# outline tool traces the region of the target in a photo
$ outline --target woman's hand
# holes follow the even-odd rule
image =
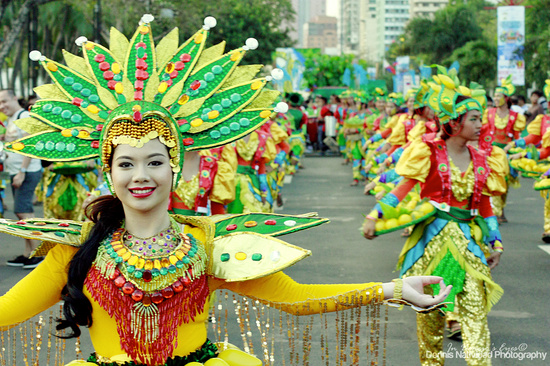
[[[491,270],[493,269],[499,264],[500,260],[501,252],[493,251],[487,259],[487,262]]]
[[[449,294],[453,286],[446,286],[442,277],[436,276],[411,276],[403,279],[402,298],[407,301],[417,306],[424,308],[439,304],[444,301]],[[429,295],[424,293],[424,286],[440,283],[440,293],[436,296]],[[394,297],[393,296],[394,283],[387,283],[383,285],[385,297],[387,299]]]
[[[376,222],[375,221],[367,218],[363,224],[362,230],[363,232],[363,236],[367,239],[371,240],[375,238],[375,226]]]
[[[508,152],[510,149],[515,147],[515,144],[512,142],[509,143],[502,149],[506,152]]]
[[[520,151],[520,153],[513,154],[508,156],[509,161],[510,160],[514,160],[519,159],[523,157],[523,155]]]

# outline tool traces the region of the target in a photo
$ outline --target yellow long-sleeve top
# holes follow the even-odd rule
[[[218,289],[227,289],[252,298],[296,315],[305,315],[304,308],[312,314],[322,311],[320,303],[327,304],[327,311],[335,311],[337,300],[343,300],[348,295],[363,294],[364,304],[373,301],[380,301],[385,297],[380,283],[324,285],[300,285],[280,271],[261,278],[239,282],[228,282],[208,276],[209,294]],[[74,247],[57,244],[48,254],[41,264],[0,299],[0,330],[24,321],[56,304],[61,298],[61,291],[67,281],[68,264],[78,249]],[[107,311],[94,300],[86,286],[83,292],[92,304],[93,325],[88,329],[97,355],[109,358],[127,354],[122,350],[116,317],[110,317]],[[208,301],[203,310],[192,319],[177,326],[177,344],[171,356],[185,356],[201,347],[206,340],[207,334]],[[202,244],[205,240],[205,232],[199,227],[187,225],[183,232],[191,234]]]

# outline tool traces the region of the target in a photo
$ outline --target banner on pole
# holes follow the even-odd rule
[[[525,7],[521,6],[502,6],[497,8],[498,21],[497,25],[498,39],[498,60],[497,65],[499,81],[511,74],[513,84],[519,86],[525,85],[525,67],[524,54],[525,32]]]

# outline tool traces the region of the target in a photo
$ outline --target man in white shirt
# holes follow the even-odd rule
[[[9,173],[10,177],[14,201],[14,212],[21,221],[34,216],[33,201],[33,197],[34,191],[42,175],[42,168],[40,160],[21,155],[16,153],[6,152],[7,157],[4,163],[5,170]],[[6,134],[0,136],[0,140],[9,142],[23,137],[28,134],[15,125],[14,121],[24,118],[29,117],[29,113],[20,107],[17,98],[12,90],[0,90],[0,111],[9,117],[5,122],[6,128]],[[23,254],[7,262],[7,265],[27,269],[35,268],[42,261],[43,257],[29,258],[32,252],[37,246],[39,242],[25,238],[25,248]]]

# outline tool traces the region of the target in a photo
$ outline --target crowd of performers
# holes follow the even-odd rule
[[[438,365],[444,362],[442,354],[444,327],[448,337],[463,342],[468,365],[489,365],[490,334],[486,315],[504,292],[491,278],[491,270],[498,265],[503,248],[499,225],[507,222],[505,211],[508,189],[519,187],[519,175],[535,179],[534,189],[545,199],[543,241],[550,244],[550,166],[547,159],[550,154],[550,116],[543,113],[535,116],[528,125],[524,114],[511,107],[515,89],[508,77],[494,91],[494,106],[488,107],[486,93],[479,84],[473,83],[468,87],[461,85],[456,73],[439,68],[439,73],[430,80],[423,80],[420,88],[410,90],[403,96],[378,89],[369,97],[349,91],[340,96],[337,138],[345,165],[351,164],[354,187],[364,182],[364,194],[376,196],[378,203],[366,217],[362,233],[368,239],[400,229],[407,240],[396,264],[401,276],[422,275],[440,275],[453,286],[445,316],[435,313],[418,315],[417,321],[420,358],[423,365]],[[544,89],[545,98],[550,99],[550,79]],[[437,286],[433,286],[434,293],[438,293]]]

